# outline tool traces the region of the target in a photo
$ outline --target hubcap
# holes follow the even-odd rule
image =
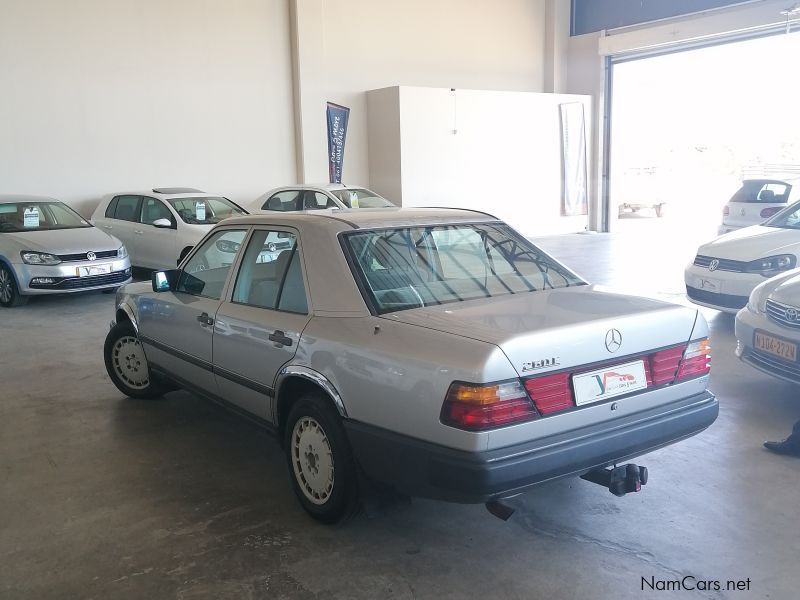
[[[292,437],[292,459],[294,474],[297,481],[306,498],[314,504],[321,505],[328,501],[332,492],[334,483],[334,465],[333,456],[329,441],[324,431],[318,422],[313,417],[302,417],[294,426]]]
[[[117,375],[126,385],[134,389],[143,389],[149,385],[149,371],[144,353],[139,340],[132,336],[123,336],[116,341],[112,349],[112,364]]]
[[[7,303],[11,301],[13,292],[12,284],[13,285],[10,273],[4,268],[0,268],[0,301]]]

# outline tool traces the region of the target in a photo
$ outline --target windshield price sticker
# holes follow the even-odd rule
[[[38,228],[40,225],[40,215],[39,211],[37,207],[29,207],[24,209],[23,218],[23,224],[25,228]]]
[[[582,405],[625,394],[648,387],[643,361],[638,361],[606,368],[574,376],[573,381],[575,392],[576,405]]]
[[[196,219],[199,221],[206,221],[206,206],[204,202],[199,202],[195,205],[196,211]]]
[[[356,192],[351,192],[350,195],[350,202],[351,208],[359,208],[359,201],[358,196]]]

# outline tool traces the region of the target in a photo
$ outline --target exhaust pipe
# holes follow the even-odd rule
[[[646,484],[648,479],[648,471],[646,467],[640,466],[633,464],[626,464],[628,465],[617,466],[601,469],[596,469],[588,472],[580,476],[584,480],[606,487],[610,492],[616,496],[621,497],[630,492],[640,492],[641,486]]]

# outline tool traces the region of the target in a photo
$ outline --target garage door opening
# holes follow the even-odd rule
[[[800,79],[797,75],[800,38],[798,32],[781,34],[614,63],[610,139],[609,226],[612,231],[644,233],[672,237],[681,244],[691,248],[716,236],[725,205],[747,179],[779,180],[785,177],[800,177],[800,112],[797,107],[800,94]]]

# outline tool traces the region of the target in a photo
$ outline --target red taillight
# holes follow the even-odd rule
[[[774,215],[781,210],[781,207],[768,207],[760,211],[760,214],[761,218],[766,218],[770,217]]]
[[[730,212],[730,210],[729,206],[726,205],[723,209],[723,217],[729,216]]]
[[[680,365],[677,377],[678,381],[692,378],[706,374],[710,372],[711,353],[710,344],[707,338],[692,342],[687,346],[686,351]]]
[[[441,421],[448,425],[472,431],[489,429],[518,422],[534,419],[538,416],[533,404],[520,383],[516,381],[504,383],[483,385],[452,383],[449,389],[441,413]]]
[[[670,348],[656,352],[650,355],[649,359],[650,373],[650,383],[653,385],[662,385],[672,383],[675,379],[678,368],[686,346],[681,346]]]
[[[526,379],[523,385],[518,381],[489,384],[454,383],[450,386],[441,411],[441,421],[445,424],[471,431],[480,431],[535,419],[540,415],[546,415],[575,407],[570,380],[576,372],[568,371]],[[670,384],[704,375],[710,372],[710,345],[708,339],[704,338],[690,343],[665,349],[640,357],[644,362],[648,388]]]
[[[524,385],[540,413],[547,414],[565,409],[574,406],[569,381],[571,373],[567,372],[525,380]]]

